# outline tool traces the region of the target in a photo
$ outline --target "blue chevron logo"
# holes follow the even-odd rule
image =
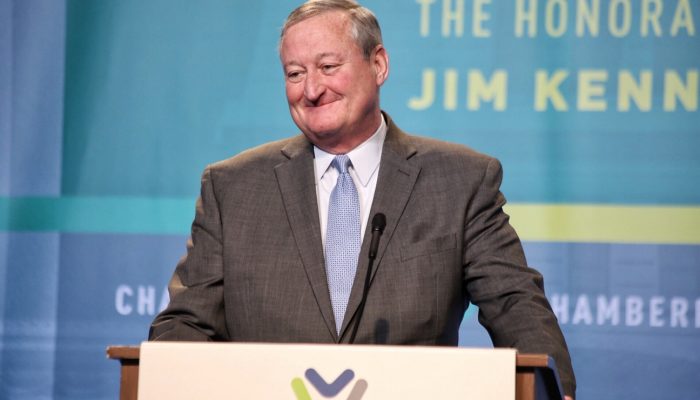
[[[345,370],[331,382],[327,382],[315,369],[310,368],[305,371],[306,380],[325,398],[334,398],[346,387],[351,383],[355,376],[354,372],[350,369]],[[293,379],[291,383],[292,389],[296,396],[297,400],[312,400],[303,379],[298,377]],[[368,386],[367,382],[363,379],[358,379],[355,383],[350,393],[347,398],[349,400],[361,400]]]

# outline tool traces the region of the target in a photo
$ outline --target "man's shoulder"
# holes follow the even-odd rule
[[[481,158],[489,158],[491,157],[466,145],[460,143],[456,143],[438,139],[432,137],[406,134],[420,152],[426,154],[453,154],[457,156],[461,156]]]
[[[389,129],[386,144],[401,156],[406,156],[416,162],[426,165],[434,165],[455,163],[464,164],[488,165],[494,158],[463,144],[446,141],[423,135],[418,135],[406,132],[397,126],[391,118],[385,112],[385,116]]]
[[[437,139],[431,137],[408,134],[404,133],[404,139],[415,148],[415,153],[412,158],[416,161],[426,166],[442,164],[467,164],[477,166],[485,166],[496,160],[494,157],[476,150],[466,145]]]
[[[236,171],[240,171],[248,169],[263,170],[271,168],[288,159],[290,155],[284,150],[292,148],[299,148],[305,145],[306,141],[302,135],[295,136],[263,144],[243,151],[229,158],[212,163],[207,167],[212,171],[219,172]]]

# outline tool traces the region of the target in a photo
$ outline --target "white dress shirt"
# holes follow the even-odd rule
[[[352,162],[349,172],[353,180],[358,192],[360,207],[361,229],[361,238],[363,238],[375,192],[383,144],[386,136],[387,127],[382,114],[381,124],[375,133],[367,140],[346,154]],[[335,168],[331,167],[331,163],[335,156],[314,146],[315,181],[322,241],[325,249],[329,202],[331,193],[335,186],[339,173]]]

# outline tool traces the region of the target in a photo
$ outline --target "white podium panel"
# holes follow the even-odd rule
[[[290,399],[305,400],[330,398],[358,400],[387,399],[450,399],[515,400],[515,371],[516,351],[512,349],[475,349],[443,347],[332,345],[156,342],[143,342],[141,349],[138,395],[139,400],[246,399]]]

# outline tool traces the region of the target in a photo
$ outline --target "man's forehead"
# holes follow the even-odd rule
[[[354,38],[350,29],[349,20],[346,14],[339,12],[328,12],[308,18],[295,24],[288,28],[282,40],[280,48],[280,56],[285,65],[301,62],[296,58],[301,57],[317,61],[321,59],[334,57],[339,58],[347,57],[351,51],[361,51]],[[343,18],[342,22],[337,18]]]
[[[287,31],[295,27],[305,25],[321,25],[328,24],[336,27],[340,27],[349,23],[350,23],[350,15],[344,11],[338,10],[329,10],[320,12],[317,14],[309,16],[287,27]]]
[[[328,11],[307,18],[296,23],[288,27],[282,39],[283,44],[288,38],[296,38],[302,40],[308,40],[310,34],[316,33],[321,36],[329,35],[334,33],[339,36],[346,36],[351,39],[352,35],[350,28],[352,27],[349,15],[340,11]]]

